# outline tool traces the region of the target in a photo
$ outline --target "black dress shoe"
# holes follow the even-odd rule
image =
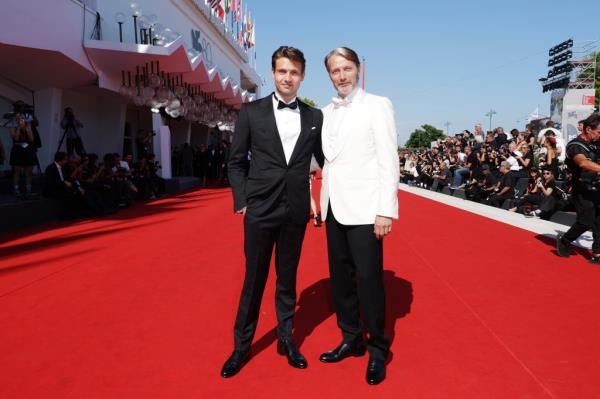
[[[307,362],[305,358],[299,351],[294,343],[290,338],[285,340],[278,340],[277,347],[277,352],[281,355],[286,355],[288,362],[291,366],[296,368],[303,369],[307,367]]]
[[[366,351],[366,346],[364,341],[360,341],[356,343],[347,343],[343,342],[336,348],[331,351],[323,353],[320,357],[320,361],[330,363],[338,362],[349,356],[359,357],[364,355]]]
[[[564,241],[561,234],[557,237],[556,248],[557,252],[560,257],[564,257],[566,258],[570,256],[570,253],[569,248],[570,244]]]
[[[244,364],[249,360],[250,356],[249,352],[244,353],[236,350],[232,354],[227,360],[223,366],[221,372],[221,376],[224,378],[228,378],[233,376],[238,373]]]
[[[366,375],[366,380],[369,385],[377,385],[385,379],[386,375],[386,370],[385,361],[381,359],[376,359],[370,358],[368,364]]]

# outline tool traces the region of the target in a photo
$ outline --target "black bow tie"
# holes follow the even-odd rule
[[[283,101],[279,100],[277,108],[279,110],[286,108],[289,108],[293,110],[297,109],[298,105],[298,103],[296,100],[288,104],[284,103]]]

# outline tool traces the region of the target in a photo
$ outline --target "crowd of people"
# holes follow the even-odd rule
[[[437,140],[429,149],[413,150],[404,149],[400,151],[401,166],[400,164],[401,181],[407,184],[432,190],[454,194],[455,190],[463,189],[467,199],[473,201],[522,213],[526,216],[548,219],[558,210],[568,211],[572,209],[571,197],[573,186],[572,175],[564,165],[565,155],[565,144],[559,131],[555,127],[553,122],[549,121],[543,129],[536,133],[529,124],[523,132],[515,128],[507,135],[502,127],[485,133],[478,123],[473,132],[466,130],[458,134]]]
[[[195,148],[188,143],[184,143],[183,146],[174,146],[172,152],[172,164],[174,176],[192,176],[200,178],[202,187],[211,186],[223,186],[228,185],[227,174],[227,164],[229,157],[230,143],[223,139],[218,145],[211,145],[207,148],[205,144],[200,144]]]
[[[151,199],[164,194],[165,190],[164,180],[158,176],[159,165],[155,160],[153,153],[134,162],[132,155],[127,155],[123,160],[118,153],[105,154],[101,161],[95,153],[84,154],[80,157],[76,156],[70,156],[65,152],[57,152],[53,163],[46,168],[44,176],[45,182],[42,195],[59,200],[60,206],[60,218],[67,219],[83,216],[100,216],[114,212],[120,208],[128,207],[136,201]]]

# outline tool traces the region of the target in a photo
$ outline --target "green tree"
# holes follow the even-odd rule
[[[317,103],[312,100],[308,98],[305,98],[299,97],[299,101],[300,100],[305,103],[313,107],[317,107]]]
[[[435,128],[435,127],[427,124],[423,124],[420,128],[415,130],[410,136],[406,143],[406,147],[411,149],[422,148],[429,148],[432,141],[445,137],[443,130]]]

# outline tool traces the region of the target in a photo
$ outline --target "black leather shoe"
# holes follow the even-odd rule
[[[243,353],[236,350],[232,354],[227,360],[223,366],[221,372],[221,376],[224,378],[228,378],[233,376],[238,373],[244,364],[249,360],[250,356],[249,352]]]
[[[366,346],[363,340],[353,344],[351,343],[346,343],[342,342],[339,346],[331,351],[323,353],[320,357],[320,361],[330,363],[338,362],[349,356],[359,357],[364,355],[366,351]]]
[[[566,258],[570,256],[570,253],[569,248],[570,244],[565,242],[562,237],[562,235],[557,236],[556,248],[557,252],[560,257],[564,257]]]
[[[307,362],[305,358],[299,351],[294,343],[290,338],[285,340],[278,340],[277,346],[277,350],[278,354],[286,356],[289,364],[293,367],[303,369],[307,367]]]
[[[592,255],[590,259],[587,261],[591,264],[596,265],[600,265],[600,255]]]
[[[377,385],[385,379],[386,375],[386,370],[385,361],[381,359],[376,359],[370,358],[368,364],[366,375],[366,380],[369,385]]]

